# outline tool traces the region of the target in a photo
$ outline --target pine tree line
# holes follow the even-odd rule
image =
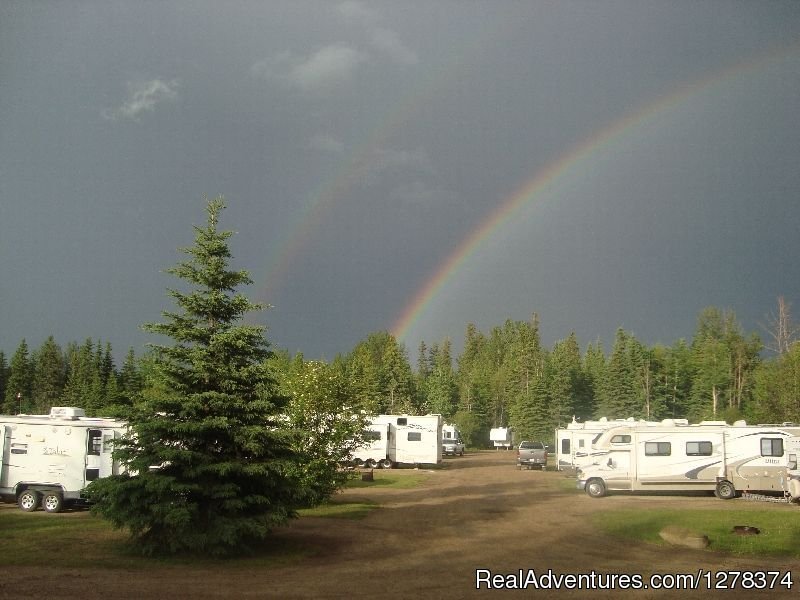
[[[428,346],[424,341],[419,344],[415,373],[411,369],[405,348],[386,332],[372,334],[342,360],[357,382],[362,396],[369,397],[373,412],[437,413],[458,424],[471,445],[485,446],[491,427],[512,426],[520,437],[551,440],[555,428],[572,421],[603,417],[657,420],[667,418],[734,420],[744,418],[751,422],[800,422],[800,345],[794,339],[782,345],[779,355],[763,358],[764,346],[756,334],[745,335],[733,312],[709,306],[700,313],[692,341],[680,339],[671,345],[646,346],[631,333],[619,328],[608,354],[600,342],[590,343],[583,352],[574,333],[547,348],[541,344],[537,314],[528,322],[510,320],[484,334],[472,324],[467,325],[462,355],[452,358],[450,340]],[[788,311],[782,301],[781,312]]]
[[[467,325],[462,354],[453,358],[451,340],[418,346],[416,369],[412,369],[406,348],[387,332],[372,333],[347,355],[337,357],[330,366],[350,383],[352,395],[368,413],[437,413],[459,424],[473,446],[483,445],[491,427],[512,426],[520,436],[549,439],[554,429],[576,418],[583,420],[600,417],[658,419],[667,418],[746,420],[756,422],[800,422],[800,344],[787,342],[775,357],[762,358],[763,345],[756,334],[745,335],[732,312],[710,307],[701,312],[692,341],[679,340],[670,346],[645,346],[631,333],[619,328],[608,355],[598,341],[582,351],[574,333],[545,349],[540,340],[538,316],[527,322],[509,320],[484,334],[472,324]],[[83,407],[89,415],[113,416],[134,403],[141,388],[147,361],[130,349],[121,368],[115,366],[110,344],[88,339],[81,345],[71,341],[63,351],[51,336],[32,353],[24,339],[9,361],[0,351],[0,395],[3,414],[44,414],[54,405]],[[277,361],[276,373],[291,376],[290,359]]]
[[[89,416],[115,416],[125,406],[130,406],[142,388],[142,375],[140,361],[130,349],[120,370],[115,366],[111,344],[87,339],[80,346],[75,342],[68,343],[64,349],[50,336],[39,348],[31,351],[25,339],[20,342],[10,361],[0,351],[0,398],[3,414],[45,414],[54,406],[72,406],[84,408]]]

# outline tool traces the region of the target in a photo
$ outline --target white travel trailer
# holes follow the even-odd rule
[[[490,431],[490,440],[495,448],[496,449],[505,448],[507,451],[513,447],[513,441],[512,430],[509,428],[502,427],[500,428],[492,428]]]
[[[556,428],[555,433],[556,470],[576,469],[591,464],[595,461],[595,455],[603,455],[605,451],[593,451],[592,443],[602,433],[611,428],[624,425],[643,426],[657,426],[668,422],[678,425],[688,425],[688,420],[682,419],[677,419],[659,422],[653,421],[635,420],[631,417],[627,419],[609,419],[605,416],[599,419],[579,422],[575,419],[564,428]]]
[[[371,438],[368,445],[353,454],[353,460],[356,465],[379,466],[389,469],[396,464],[438,464],[442,462],[442,424],[440,415],[413,416],[409,415],[380,415],[372,418],[367,431],[367,437]]]
[[[112,458],[112,440],[121,437],[127,429],[123,422],[104,418],[86,418],[83,409],[68,407],[53,407],[49,415],[32,415],[0,416],[0,497],[15,500],[22,510],[33,511],[41,505],[46,512],[60,512],[65,505],[81,503],[81,492],[92,480],[118,473],[121,467]]]
[[[740,421],[731,426],[721,422],[704,422],[696,425],[679,426],[673,425],[652,427],[620,426],[604,431],[593,445],[593,450],[605,452],[598,463],[578,469],[577,487],[584,490],[592,497],[603,497],[608,490],[651,491],[714,491],[719,498],[728,499],[735,497],[739,491],[784,493],[788,491],[789,470],[796,468],[800,440],[792,430],[774,426],[749,426]]]
[[[393,462],[389,457],[389,423],[373,423],[369,424],[363,432],[366,445],[359,448],[352,454],[352,460],[355,465],[360,466],[390,468],[393,466]]]

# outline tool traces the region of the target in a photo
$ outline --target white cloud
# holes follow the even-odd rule
[[[294,67],[289,74],[290,79],[293,84],[303,90],[315,90],[327,88],[342,84],[351,80],[356,69],[366,58],[363,54],[347,46],[338,44],[325,47],[321,49],[304,61]]]
[[[128,99],[120,106],[114,109],[104,109],[103,116],[108,119],[113,120],[122,118],[136,120],[142,113],[154,111],[157,104],[167,101],[174,101],[178,96],[179,80],[164,81],[157,79],[144,82],[128,82]]]
[[[260,61],[251,67],[251,73],[255,76],[268,80],[279,81],[290,87],[309,92],[325,90],[345,84],[352,80],[359,65],[368,60],[366,55],[344,44],[333,44],[322,48],[307,57],[299,57],[288,52],[284,52]]]

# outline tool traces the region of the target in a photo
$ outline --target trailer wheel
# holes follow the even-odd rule
[[[593,478],[588,481],[585,486],[586,491],[589,496],[593,498],[600,498],[606,495],[606,487],[603,481],[597,478]]]
[[[46,492],[43,497],[41,503],[45,512],[50,513],[57,513],[62,511],[64,504],[62,495],[57,492]]]
[[[391,459],[386,458],[380,461],[380,467],[384,469],[390,469],[393,467],[393,463]]]
[[[725,500],[732,499],[736,497],[736,490],[733,484],[726,480],[722,480],[717,483],[716,490],[716,494],[718,498]]]
[[[34,490],[26,489],[19,494],[17,498],[17,502],[20,509],[26,512],[31,512],[36,510],[39,504],[39,493]]]
[[[365,467],[368,468],[375,468],[377,463],[376,462],[374,459],[368,459],[365,463]]]
[[[363,465],[364,463],[363,459],[359,458],[354,458],[352,462],[353,462],[354,466],[359,467]]]

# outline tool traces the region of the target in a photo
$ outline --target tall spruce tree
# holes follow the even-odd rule
[[[191,291],[168,290],[179,310],[162,314],[167,322],[146,324],[144,329],[171,338],[172,345],[153,345],[152,372],[140,399],[126,416],[134,434],[119,445],[115,455],[127,466],[127,473],[93,481],[88,490],[96,511],[118,527],[128,529],[142,553],[193,552],[215,555],[239,554],[265,538],[273,527],[286,522],[308,498],[296,474],[299,456],[293,449],[293,432],[286,427],[280,415],[287,401],[279,395],[267,363],[270,353],[262,327],[240,323],[246,313],[261,308],[236,291],[239,286],[252,283],[246,271],[230,271],[229,231],[218,231],[219,216],[225,205],[221,197],[207,203],[207,226],[197,227],[194,247],[182,249],[190,258],[167,271],[187,283]]]
[[[12,357],[9,367],[5,393],[4,412],[8,414],[26,413],[31,411],[32,407],[31,395],[33,372],[29,348],[25,339],[23,339]]]
[[[53,406],[57,406],[61,397],[65,383],[65,374],[66,370],[64,357],[60,348],[51,335],[37,351],[33,365],[32,397],[34,412],[42,414],[48,413]]]

